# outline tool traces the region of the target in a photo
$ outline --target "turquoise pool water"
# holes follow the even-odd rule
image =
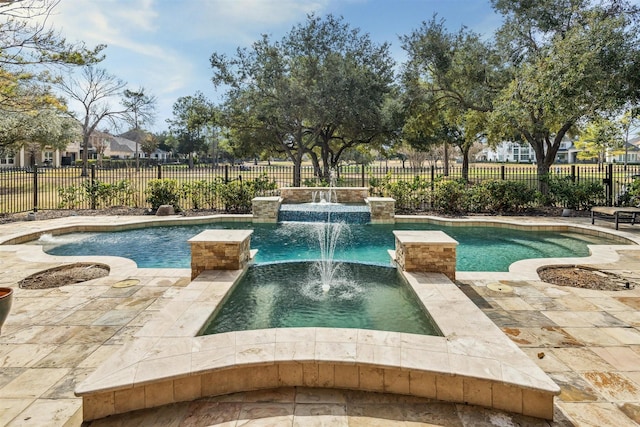
[[[233,331],[273,328],[304,327],[357,328],[430,335],[442,335],[429,315],[419,302],[406,282],[395,268],[360,264],[342,263],[339,276],[328,289],[323,289],[310,261],[256,265],[251,266],[235,287],[220,309],[207,324],[201,335],[205,335]]]
[[[140,268],[190,268],[190,248],[187,240],[206,229],[253,229],[251,248],[259,250],[255,263],[314,260],[320,256],[315,227],[321,227],[322,223],[289,222],[274,224],[260,224],[231,222],[165,227],[152,227],[116,232],[90,233],[76,233],[53,237],[43,237],[38,242],[47,253],[54,255],[105,255],[126,257],[135,261]],[[524,231],[492,227],[449,227],[430,224],[399,223],[391,225],[351,224],[342,234],[335,253],[336,260],[386,265],[391,264],[387,250],[396,248],[392,230],[442,230],[460,243],[457,249],[457,271],[508,271],[509,264],[522,259],[558,257],[581,257],[589,255],[587,244],[621,244],[612,240],[574,233]]]

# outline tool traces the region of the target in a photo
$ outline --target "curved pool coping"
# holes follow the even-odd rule
[[[478,405],[548,419],[553,418],[553,399],[561,389],[444,275],[431,273],[402,273],[444,335],[440,337],[355,329],[299,328],[232,332],[218,335],[196,336],[199,330],[243,273],[239,271],[205,271],[186,287],[169,296],[166,306],[136,333],[135,338],[76,387],[75,394],[82,397],[85,420],[209,396],[266,388],[297,386],[343,388],[403,394]],[[0,237],[0,250],[16,250],[25,260],[62,262],[99,261],[121,271],[140,272],[133,261],[116,257],[53,257],[29,245],[15,245],[47,233],[56,235],[78,231],[98,231],[148,226],[206,222],[214,219],[248,221],[248,216],[210,216],[193,218],[153,218],[141,220],[137,217],[76,217],[71,219],[34,222],[29,231]],[[540,265],[563,264],[597,264],[618,260],[617,250],[639,248],[631,246],[610,246],[590,245],[591,257],[526,260],[514,263],[506,273],[457,273],[459,279],[478,279],[539,280],[536,272]],[[529,226],[541,230],[579,231],[590,230],[638,243],[632,234],[570,224],[536,223]],[[466,221],[428,217],[399,217],[399,222],[423,220],[461,225]],[[466,224],[527,227],[502,220],[474,220]]]

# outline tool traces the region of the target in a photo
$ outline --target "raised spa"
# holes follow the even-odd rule
[[[351,263],[339,263],[331,284],[324,285],[316,263],[308,262],[280,263],[251,266],[202,331],[202,335],[244,330],[275,328],[312,327],[356,328],[430,335],[441,335],[440,331],[399,272],[395,268]]]

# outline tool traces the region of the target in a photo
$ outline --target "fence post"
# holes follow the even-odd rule
[[[361,165],[361,186],[364,187],[365,187],[365,166],[363,162]]]
[[[91,174],[90,180],[91,178],[91,197],[90,195],[91,203],[91,209],[94,210],[96,209],[96,194],[95,190],[96,180],[96,168],[95,164],[91,164],[90,167]]]
[[[606,192],[606,201],[608,207],[613,205],[612,201],[613,197],[612,198],[613,180],[613,163],[608,163],[606,170],[606,176],[604,181]]]
[[[500,166],[500,174],[501,180],[505,180],[505,169],[506,169],[504,164]]]
[[[163,165],[159,164],[157,166],[157,178],[158,180],[162,179],[162,166]]]
[[[571,167],[571,180],[574,184],[576,181],[576,168],[575,164],[572,164]]]
[[[34,164],[33,169],[33,211],[34,213],[38,211],[38,166]]]
[[[431,188],[431,189],[432,194],[434,190],[435,172],[435,166],[433,165],[432,164],[430,168]]]
[[[229,172],[229,165],[225,164],[224,173],[224,180],[225,184],[228,184],[229,182],[228,174]]]

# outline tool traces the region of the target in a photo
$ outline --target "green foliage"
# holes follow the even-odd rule
[[[605,193],[603,185],[599,182],[591,181],[585,181],[573,182],[570,177],[566,177],[562,178],[553,176],[546,176],[549,187],[549,200],[551,204],[571,209],[588,209],[594,206],[604,204],[605,200]]]
[[[385,196],[385,191],[386,187],[391,181],[391,172],[387,173],[384,178],[380,178],[374,177],[369,171],[369,177],[368,181],[369,187],[369,195],[372,196],[381,197]]]
[[[130,180],[126,179],[122,179],[111,185],[111,197],[110,201],[117,206],[123,206],[128,204],[132,199],[137,192]],[[137,206],[137,202],[133,205]]]
[[[430,181],[427,180],[419,176],[415,176],[412,181],[408,181],[389,182],[386,186],[386,195],[395,199],[396,210],[401,211],[416,209],[423,209],[429,204],[430,188]]]
[[[227,211],[240,212],[251,212],[251,202],[254,197],[268,194],[277,189],[277,182],[269,180],[268,176],[265,173],[264,175],[251,181],[244,182],[240,180],[230,182],[219,187],[220,195]]]
[[[619,195],[615,205],[622,206],[627,206],[636,207],[640,206],[640,179],[635,178],[630,185],[623,187],[624,191]]]
[[[223,185],[222,178],[218,178],[217,180],[211,181],[203,180],[183,183],[180,192],[181,198],[188,200],[187,205],[190,205],[194,209],[200,209],[204,208],[215,209],[216,205],[217,196],[219,192],[219,187]]]
[[[64,209],[75,209],[81,204],[84,199],[84,190],[82,186],[73,185],[66,187],[58,187],[57,190],[60,200],[57,208]]]
[[[305,187],[328,187],[330,183],[326,180],[318,178],[305,178],[302,185]]]
[[[465,212],[468,205],[466,186],[463,180],[446,181],[440,180],[435,183],[435,185],[431,200],[433,209],[439,212],[450,214],[455,214]]]
[[[477,201],[485,200],[484,210],[493,213],[516,213],[521,212],[527,207],[534,203],[536,199],[536,191],[530,188],[526,183],[519,181],[491,180],[485,181],[478,185],[479,189],[483,199],[477,198]]]
[[[628,191],[628,192],[630,196],[630,201],[629,205],[633,206],[637,206],[640,205],[640,179],[636,178],[637,179],[634,179]]]
[[[81,185],[74,185],[66,187],[58,187],[57,190],[60,201],[58,205],[59,208],[74,209],[78,207],[84,202],[89,202],[90,206],[97,209],[115,206],[124,206],[137,205],[135,198],[137,192],[130,181],[125,178],[114,183],[108,183],[97,180],[93,182],[89,180],[84,181]]]
[[[233,59],[215,52],[211,58],[214,85],[229,89],[225,95],[227,125],[234,135],[233,142],[246,152],[284,152],[297,166],[301,164],[303,156],[313,151],[312,161],[326,176],[330,169],[338,166],[344,155],[357,146],[380,145],[389,141],[388,135],[394,130],[393,86],[394,62],[388,44],[376,45],[368,35],[352,28],[340,18],[329,15],[322,18],[310,14],[306,21],[293,27],[280,41],[273,41],[266,35],[251,45],[251,49],[239,49]],[[293,185],[300,185],[297,177]]]
[[[145,191],[146,197],[146,202],[150,204],[153,210],[157,209],[162,205],[173,205],[176,211],[180,210],[179,204],[180,188],[177,181],[172,179],[158,179],[149,181],[148,185]]]
[[[623,148],[625,140],[620,123],[602,118],[598,118],[590,123],[575,143],[575,147],[579,150],[577,156],[581,160],[588,160],[596,158],[600,161],[604,161],[605,152],[609,152],[612,154],[621,154],[624,152]]]
[[[192,153],[206,153],[208,150],[208,145],[213,137],[212,130],[215,125],[216,115],[216,110],[212,103],[201,92],[197,92],[192,96],[179,97],[173,106],[173,118],[169,120],[170,131],[177,142],[176,152],[189,156],[191,166],[193,161]]]
[[[91,207],[96,209],[120,205],[127,205],[136,191],[129,180],[123,179],[112,184],[97,180],[93,182],[89,180],[85,181],[82,185],[86,198],[90,203]]]

